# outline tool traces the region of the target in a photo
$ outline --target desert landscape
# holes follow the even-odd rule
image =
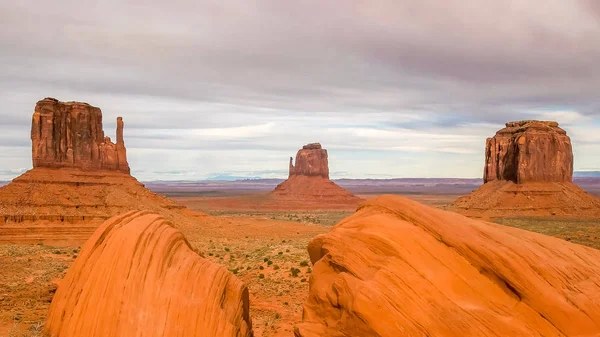
[[[0,337],[600,337],[600,66],[600,8],[596,1],[470,0],[449,2],[398,0],[346,1],[264,1],[238,2],[174,0],[170,1],[0,1],[0,277]]]
[[[592,335],[600,332],[600,309],[597,305],[600,246],[598,182],[592,177],[579,181],[589,192],[573,183],[573,157],[569,136],[553,122],[527,121],[509,124],[487,141],[484,179],[329,180],[328,152],[318,142],[303,146],[290,161],[288,180],[254,180],[203,182],[184,181],[139,183],[130,173],[123,134],[123,118],[118,118],[116,146],[103,134],[101,110],[87,104],[46,99],[37,102],[32,120],[32,168],[0,189],[0,267],[4,270],[0,287],[0,336],[103,336],[144,335],[150,331],[157,336],[387,336],[405,335],[480,336],[569,336]]]

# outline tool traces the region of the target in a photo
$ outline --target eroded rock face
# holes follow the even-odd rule
[[[471,219],[455,213],[443,211],[397,196],[383,196],[368,201],[353,215],[339,223],[327,234],[318,236],[310,242],[308,249],[314,268],[311,276],[309,296],[305,303],[302,322],[295,331],[295,336],[308,337],[376,336],[380,337],[411,336],[594,336],[600,334],[600,251],[539,234]]]
[[[47,333],[53,337],[79,337],[144,336],[153,337],[200,336],[249,337],[253,335],[249,313],[249,294],[245,285],[224,267],[204,259],[195,252],[181,233],[163,220],[160,216],[146,212],[130,212],[110,219],[100,226],[88,241],[60,284],[51,304],[46,326]]]
[[[289,173],[289,177],[296,176],[317,176],[329,179],[328,157],[327,150],[322,148],[321,144],[317,143],[306,144],[301,150],[297,152],[295,166],[293,163],[293,158],[290,156]]]
[[[117,144],[112,143],[110,137],[105,137],[102,125],[102,115],[101,110],[86,103],[76,102],[61,102],[53,98],[45,98],[37,103],[33,114],[31,131],[33,167],[62,168],[60,167],[78,168],[84,170],[117,170],[122,172],[129,173],[130,169],[127,162],[126,153],[123,137],[123,122],[121,117],[117,119]]]
[[[573,156],[570,138],[566,134],[564,130],[560,128],[556,122],[551,122],[527,120],[523,121],[506,123],[506,127],[498,131],[493,138],[488,138],[486,142],[486,155],[484,173],[484,182],[499,180],[504,180],[522,183],[535,181],[554,182],[571,182],[573,171]]]

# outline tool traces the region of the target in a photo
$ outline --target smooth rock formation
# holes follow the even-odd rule
[[[100,226],[88,241],[60,284],[51,304],[46,329],[50,337],[106,337],[129,336],[164,337],[191,336],[252,337],[252,327],[249,315],[249,295],[247,287],[224,267],[208,261],[196,253],[182,234],[159,216],[145,212],[130,212],[110,219]]]
[[[32,126],[31,131],[33,167],[60,168],[64,167],[88,170],[116,170],[126,173],[130,173],[123,137],[123,121],[120,116],[117,120],[117,144],[112,143],[110,137],[105,137],[102,125],[102,114],[101,110],[86,103],[76,102],[61,102],[53,98],[46,98],[37,102],[32,119]]]
[[[289,177],[296,176],[308,176],[310,177],[315,176],[329,179],[328,157],[327,150],[322,148],[321,143],[313,143],[305,145],[301,150],[297,151],[296,160],[296,165],[293,164],[293,158],[290,156]]]
[[[305,303],[302,322],[295,331],[295,336],[308,337],[376,336],[381,337],[412,336],[446,337],[453,336],[545,336],[600,336],[600,251],[554,238],[518,229],[471,219],[455,213],[432,208],[398,196],[383,196],[368,201],[353,215],[337,224],[328,234],[318,236],[310,242],[308,249],[314,267],[310,280],[310,294]]]
[[[486,145],[484,176],[484,185],[471,193],[458,199],[452,204],[451,209],[471,217],[482,218],[491,218],[517,216],[600,217],[600,199],[586,192],[572,183],[573,167],[573,155],[570,139],[556,122],[531,121],[507,122],[505,128],[499,130],[493,138],[487,138]]]
[[[572,182],[573,168],[573,156],[570,138],[566,134],[564,130],[560,128],[556,122],[528,120],[524,121],[506,123],[506,127],[498,131],[493,138],[488,138],[486,144],[484,178],[484,183],[489,181],[500,180],[512,181],[516,183],[535,182]]]
[[[308,201],[321,203],[321,207],[332,207],[345,206],[354,207],[358,205],[362,200],[333,182],[329,178],[328,157],[327,150],[322,148],[321,144],[317,143],[313,143],[305,145],[297,153],[295,166],[293,163],[293,158],[290,158],[289,167],[289,178],[277,186],[271,194],[274,197],[279,200],[284,199],[288,204],[290,200],[305,204]],[[293,208],[293,205],[287,205]]]

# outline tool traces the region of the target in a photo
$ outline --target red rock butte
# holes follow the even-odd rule
[[[317,236],[309,243],[308,250],[313,265],[308,298],[304,306],[302,322],[294,332],[297,337],[377,336],[495,336],[548,337],[571,336],[598,336],[600,332],[600,251],[544,235],[473,219],[454,213],[426,206],[402,197],[388,195],[366,201],[353,215],[334,226],[330,233]]]
[[[321,144],[317,143],[312,143],[304,146],[297,152],[295,166],[292,157],[290,157],[289,168],[289,177],[275,188],[271,195],[278,199],[295,200],[301,202],[308,200],[321,202],[325,204],[335,204],[356,206],[363,200],[355,196],[347,190],[339,186],[329,179],[328,156],[327,150],[322,148]]]
[[[572,182],[573,168],[573,155],[571,142],[565,131],[556,122],[527,120],[506,123],[506,127],[498,131],[494,137],[487,139],[485,152],[484,185],[466,196],[459,198],[451,207],[458,212],[472,217],[487,218],[518,216],[596,217],[600,216],[600,199],[586,192]]]
[[[129,174],[130,170],[127,160],[123,134],[123,122],[120,117],[117,121],[117,143],[113,144],[102,130],[102,117],[100,109],[86,103],[72,102],[64,103],[52,98],[47,98],[37,103],[33,114],[31,135],[33,168],[15,179],[9,184],[0,189],[0,242],[36,242],[61,238],[67,241],[82,241],[88,238],[97,226],[110,217],[132,210],[152,210],[177,223],[186,222],[187,215],[199,215],[188,210],[165,197],[151,192]]]
[[[136,336],[159,337],[213,336],[252,337],[252,326],[249,314],[249,295],[247,287],[223,266],[210,262],[196,253],[182,234],[159,216],[146,212],[130,212],[108,220],[98,228],[82,248],[81,252],[60,283],[51,304],[45,328],[51,337],[77,337]]]
[[[123,136],[123,121],[121,117],[117,117],[116,144],[113,143],[109,137],[105,137],[102,124],[102,113],[100,109],[86,103],[76,102],[61,102],[53,98],[46,98],[37,102],[32,119],[31,135],[33,167],[62,168],[78,168],[84,170],[116,170],[126,173],[130,173]]]

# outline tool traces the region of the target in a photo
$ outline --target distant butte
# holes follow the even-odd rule
[[[458,199],[451,207],[458,212],[473,217],[490,218],[514,216],[543,216],[594,217],[600,216],[600,199],[586,192],[572,182],[573,170],[573,155],[571,141],[565,130],[559,127],[557,122],[526,120],[506,123],[506,127],[498,131],[495,136],[486,140],[484,176],[484,185],[471,193]]]
[[[19,242],[38,242],[46,239],[54,240],[57,235],[65,241],[84,241],[100,223],[111,217],[130,210],[149,210],[160,214],[171,221],[185,222],[188,215],[203,215],[188,210],[165,197],[149,191],[131,175],[127,160],[123,132],[123,120],[119,117],[117,121],[116,144],[103,134],[101,110],[86,103],[76,102],[61,102],[50,97],[37,102],[33,115],[31,132],[33,168],[15,179],[7,185],[0,188],[0,237],[0,241]]]
[[[315,201],[322,202],[324,206],[328,204],[336,204],[357,205],[363,200],[355,196],[347,190],[339,186],[329,179],[328,155],[327,150],[322,148],[321,144],[317,143],[312,143],[304,146],[297,152],[295,166],[292,157],[290,157],[289,168],[289,178],[277,186],[271,194],[276,198],[280,199],[295,200],[300,202],[307,201],[313,202]]]

